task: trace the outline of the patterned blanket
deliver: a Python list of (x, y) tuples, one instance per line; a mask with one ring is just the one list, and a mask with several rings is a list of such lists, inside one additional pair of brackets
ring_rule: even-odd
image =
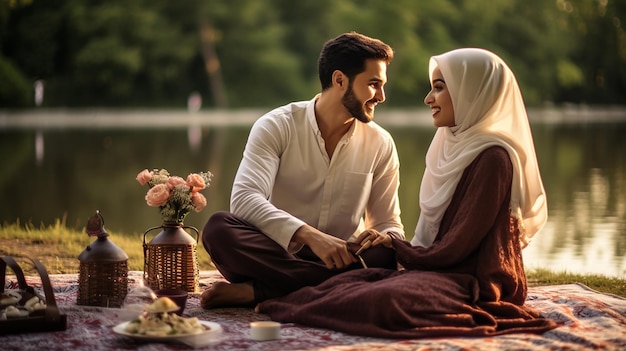
[[(325, 351), (388, 350), (394, 351), (415, 350), (580, 350), (587, 349), (626, 350), (626, 299), (594, 291), (581, 284), (534, 287), (529, 289), (527, 303), (541, 312), (543, 316), (558, 322), (559, 327), (540, 335), (532, 334), (513, 334), (483, 338), (430, 338), (414, 340), (381, 339), (348, 335), (336, 331), (304, 327), (292, 324), (283, 324), (280, 339), (269, 341), (255, 341), (249, 338), (249, 322), (268, 319), (266, 315), (256, 313), (249, 308), (204, 310), (199, 307), (199, 294), (191, 294), (183, 316), (219, 323), (223, 330), (222, 336), (215, 344), (198, 349), (203, 350), (321, 350)], [(27, 333), (0, 337), (0, 349), (5, 350), (169, 350), (190, 350), (188, 345), (177, 343), (157, 343), (133, 339), (113, 333), (112, 328), (123, 321), (112, 309), (76, 305), (77, 274), (51, 275), (56, 301), (67, 316), (68, 326), (67, 331), (39, 333)], [(202, 271), (201, 276), (201, 285), (206, 286), (222, 278), (216, 271)], [(129, 282), (132, 287), (141, 281), (142, 272), (129, 272)], [(39, 277), (27, 277), (30, 286), (40, 286)], [(9, 277), (4, 285), (14, 284)]]

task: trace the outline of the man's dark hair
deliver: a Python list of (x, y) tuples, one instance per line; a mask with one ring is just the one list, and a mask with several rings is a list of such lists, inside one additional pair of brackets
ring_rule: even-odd
[(348, 32), (340, 35), (326, 42), (321, 51), (318, 61), (318, 72), (322, 90), (329, 88), (331, 86), (332, 74), (335, 70), (340, 70), (351, 80), (358, 74), (365, 70), (365, 61), (369, 59), (384, 60), (388, 65), (393, 59), (394, 53), (391, 47), (380, 40), (373, 38), (354, 32)]

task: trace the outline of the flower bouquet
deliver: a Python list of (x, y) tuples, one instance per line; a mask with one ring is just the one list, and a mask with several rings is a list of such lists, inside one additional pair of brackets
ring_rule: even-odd
[(170, 175), (168, 171), (164, 169), (155, 169), (151, 171), (144, 169), (137, 175), (136, 180), (142, 185), (148, 185), (149, 189), (145, 197), (146, 202), (149, 206), (158, 207), (164, 222), (171, 223), (182, 223), (186, 216), (193, 210), (199, 212), (206, 206), (207, 202), (205, 196), (199, 192), (208, 187), (213, 175), (210, 171), (189, 174), (186, 179), (178, 176)]
[[(199, 213), (207, 204), (206, 198), (199, 192), (209, 186), (212, 176), (211, 172), (190, 173), (186, 179), (170, 175), (166, 169), (155, 169), (151, 171), (145, 169), (137, 175), (136, 179), (140, 184), (150, 186), (145, 198), (148, 205), (159, 208), (163, 221), (162, 225), (148, 229), (144, 233), (143, 241), (144, 253), (144, 279), (147, 286), (155, 290), (166, 289), (180, 289), (190, 292), (199, 292), (199, 280), (197, 252), (197, 244), (199, 232), (195, 227), (183, 226), (183, 220), (193, 210)], [(159, 228), (163, 229), (147, 244), (146, 237), (149, 232)], [(195, 240), (185, 229), (192, 230), (197, 234)]]

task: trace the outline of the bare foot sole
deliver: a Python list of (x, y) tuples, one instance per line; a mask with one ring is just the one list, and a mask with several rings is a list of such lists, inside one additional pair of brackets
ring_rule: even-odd
[(214, 283), (202, 293), (200, 304), (204, 309), (208, 309), (226, 307), (254, 307), (254, 291), (252, 285), (249, 283), (231, 283), (220, 281)]

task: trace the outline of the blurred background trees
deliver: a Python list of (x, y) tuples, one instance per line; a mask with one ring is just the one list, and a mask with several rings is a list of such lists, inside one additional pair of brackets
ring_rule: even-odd
[(494, 51), (505, 59), (516, 74), (528, 105), (575, 103), (606, 105), (626, 103), (626, 1), (618, 0), (327, 0), (305, 1), (281, 0), (0, 0), (0, 108), (27, 108), (35, 105), (33, 83), (39, 79), (45, 82), (44, 107), (184, 107), (191, 92), (200, 92), (205, 108), (273, 107), (290, 101), (307, 99), (320, 90), (317, 75), (317, 58), (323, 42), (341, 33), (353, 30), (382, 39), (394, 48), (397, 57), (389, 68), (388, 105), (396, 107), (420, 106), (429, 87), (427, 71), (429, 57), (457, 47), (481, 47)]

